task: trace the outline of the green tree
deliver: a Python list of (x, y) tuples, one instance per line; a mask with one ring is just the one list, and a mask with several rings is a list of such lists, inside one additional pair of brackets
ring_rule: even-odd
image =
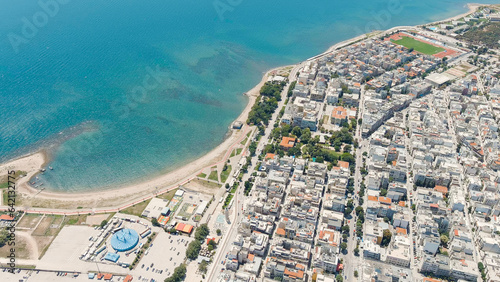
[(301, 138), (300, 137), (302, 133), (301, 128), (299, 126), (295, 126), (292, 130), (292, 135), (296, 136), (297, 138)]
[(336, 277), (336, 281), (339, 282), (343, 282), (343, 278), (341, 274), (338, 274)]
[(288, 90), (287, 97), (291, 97), (293, 95), (293, 91), (295, 88), (297, 81), (293, 81), (290, 85)]
[(354, 276), (357, 278), (359, 275), (357, 270), (354, 271)]
[(344, 212), (344, 213), (346, 216), (352, 213), (352, 209), (349, 207), (347, 207)]
[(343, 149), (343, 152), (349, 153), (351, 151), (352, 147), (351, 145), (345, 145)]
[(360, 212), (364, 210), (363, 209), (362, 206), (357, 206), (355, 209), (356, 215), (359, 215)]
[(364, 217), (364, 212), (362, 209), (358, 214), (358, 220), (360, 220), (360, 222), (364, 222), (365, 218)]
[(283, 124), (281, 128), (281, 132), (282, 136), (288, 137), (291, 131), (292, 130), (290, 125), (288, 124)]
[(184, 280), (186, 273), (186, 268), (185, 264), (182, 264), (180, 265), (174, 269), (174, 273), (169, 277), (164, 280), (164, 282), (179, 282)]
[(210, 232), (207, 224), (201, 224), (196, 230), (195, 235), (195, 239), (201, 241), (202, 241), (208, 236)]
[(301, 151), (300, 148), (296, 147), (293, 147), (288, 150), (287, 155), (291, 156), (295, 156), (297, 157), (301, 155)]
[(217, 229), (216, 232), (218, 236), (221, 236), (222, 233), (220, 229)]
[(448, 236), (447, 236), (443, 234), (443, 235), (440, 236), (441, 245), (446, 246), (447, 246), (447, 245), (449, 241), (449, 240)]
[(256, 150), (257, 148), (257, 144), (256, 142), (252, 142), (249, 146), (249, 150), (252, 156), (255, 155)]
[(342, 242), (340, 246), (342, 250), (346, 250), (348, 246), (347, 243), (343, 242)]
[(351, 163), (349, 164), (353, 164), (355, 163), (355, 159), (354, 159), (353, 155), (352, 155), (349, 153), (343, 153), (341, 156), (341, 160), (344, 161)]
[(189, 244), (187, 249), (186, 250), (186, 256), (188, 259), (195, 260), (198, 256), (199, 253), (201, 249), (201, 245), (200, 241), (196, 240), (194, 240)]
[(103, 228), (104, 228), (104, 225), (105, 227), (108, 223), (108, 221), (107, 220), (103, 220), (102, 222), (101, 220), (100, 227)]
[(216, 242), (214, 240), (210, 240), (208, 244), (209, 248), (211, 246), (213, 250), (216, 246)]
[(481, 262), (479, 262), (478, 265), (478, 269), (482, 272), (485, 268), (483, 263)]
[(208, 266), (209, 263), (205, 260), (203, 260), (199, 265), (199, 270), (200, 272), (205, 274), (207, 272)]
[(2, 247), (8, 242), (9, 238), (9, 231), (5, 228), (1, 228), (0, 235), (0, 247)]
[(350, 229), (351, 228), (347, 225), (343, 225), (345, 226), (342, 226), (341, 230), (343, 231), (341, 232), (348, 233), (349, 233)]
[(383, 231), (383, 235), (382, 239), (381, 246), (388, 246), (390, 242), (392, 237), (392, 232), (391, 234), (390, 230), (387, 229)]
[(157, 219), (156, 218), (152, 218), (152, 220), (151, 221), (153, 226), (160, 226), (160, 225)]
[(347, 208), (348, 207), (352, 209), (354, 206), (353, 200), (351, 199), (349, 199), (347, 204)]
[(305, 144), (309, 143), (309, 142), (311, 139), (311, 133), (309, 128), (307, 128), (303, 130), (301, 136), (300, 141)]

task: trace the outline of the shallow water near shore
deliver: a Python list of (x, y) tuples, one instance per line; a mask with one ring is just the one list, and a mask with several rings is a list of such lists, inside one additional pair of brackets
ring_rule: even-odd
[(232, 5), (225, 1), (186, 1), (152, 0), (145, 2), (129, 0), (44, 1), (42, 6), (36, 1), (0, 1), (0, 15), (3, 20), (0, 27), (0, 162), (46, 147), (51, 156), (48, 166), (55, 168), (38, 177), (47, 189), (58, 191), (82, 192), (103, 187), (114, 187), (170, 171), (205, 154), (222, 142), (230, 124), (246, 106), (247, 99), (242, 93), (250, 89), (261, 80), (263, 72), (273, 67), (296, 63), (322, 52), (335, 43), (375, 29), (387, 29), (394, 26), (420, 24), (446, 18), (466, 11), (465, 1), (357, 1), (238, 1)]

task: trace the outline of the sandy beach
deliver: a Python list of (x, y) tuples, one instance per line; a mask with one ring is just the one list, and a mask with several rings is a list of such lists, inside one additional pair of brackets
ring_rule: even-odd
[[(119, 188), (99, 191), (93, 191), (78, 193), (58, 193), (44, 190), (40, 191), (29, 186), (28, 180), (39, 172), (47, 159), (43, 152), (40, 152), (11, 161), (0, 165), (0, 175), (4, 175), (10, 169), (26, 171), (28, 175), (17, 181), (18, 192), (26, 199), (31, 201), (24, 202), (25, 206), (37, 202), (50, 202), (49, 208), (71, 208), (76, 205), (86, 208), (105, 207), (119, 207), (140, 201), (157, 193), (162, 193), (177, 187), (193, 179), (203, 170), (226, 161), (234, 146), (238, 145), (252, 128), (245, 124), (241, 130), (232, 130), (231, 134), (225, 141), (205, 155), (173, 171), (147, 181)], [(236, 120), (245, 122), (262, 86), (270, 74), (290, 66), (271, 69), (265, 74), (259, 84), (245, 94), (250, 98), (245, 108)], [(309, 59), (313, 59), (356, 41), (366, 38), (366, 34), (334, 44), (326, 52)], [(479, 4), (468, 4), (469, 11), (465, 13), (443, 20), (438, 21), (430, 24), (459, 19), (475, 11), (481, 6), (486, 6)], [(60, 205), (64, 202), (72, 204)], [(384, 32), (399, 28), (395, 27)], [(45, 207), (45, 204), (39, 205)]]
[(485, 4), (473, 3), (468, 3), (467, 6), (469, 10), (467, 12), (451, 17), (446, 19), (433, 22), (425, 24), (425, 25), (429, 25), (447, 22), (457, 20), (466, 16), (474, 12), (480, 7), (485, 6), (489, 6)]
[(17, 180), (17, 185), (21, 185), (25, 183), (32, 177), (37, 173), (38, 173), (40, 168), (44, 165), (46, 161), (46, 157), (44, 152), (38, 152), (32, 155), (24, 156), (6, 163), (0, 165), (0, 174), (1, 176), (9, 174), (7, 172), (13, 170), (18, 171), (25, 171), (27, 175)]
[[(56, 201), (72, 202), (76, 205), (90, 208), (98, 206), (103, 206), (102, 204), (96, 205), (96, 199), (105, 203), (105, 207), (115, 207), (140, 200), (155, 193), (162, 193), (174, 188), (195, 178), (203, 170), (217, 164), (225, 162), (234, 146), (239, 144), (251, 130), (249, 126), (245, 124), (241, 130), (233, 130), (230, 136), (224, 140), (224, 142), (200, 158), (181, 167), (173, 171), (144, 182), (131, 185), (120, 188), (97, 191), (93, 191), (78, 193), (66, 193), (54, 192), (46, 190), (40, 191), (30, 186), (28, 180), (38, 173), (44, 165), (46, 158), (43, 152), (39, 152), (32, 155), (26, 156), (0, 165), (0, 175), (6, 174), (8, 170), (19, 170), (28, 172), (26, 176), (18, 180), (16, 184), (18, 192), (26, 199), (33, 201), (41, 202), (44, 200), (52, 200), (50, 202), (52, 207), (59, 206), (68, 208), (74, 205), (58, 205)], [(280, 67), (268, 71), (257, 85), (246, 93), (249, 99), (245, 108), (236, 120), (245, 122), (263, 84), (267, 81), (268, 75), (284, 67)]]

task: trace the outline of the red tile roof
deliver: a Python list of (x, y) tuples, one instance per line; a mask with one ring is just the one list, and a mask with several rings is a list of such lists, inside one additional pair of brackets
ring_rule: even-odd
[(15, 219), (9, 215), (5, 214), (1, 214), (3, 215), (0, 215), (0, 220), (7, 221), (11, 221)]
[(348, 169), (349, 167), (349, 163), (344, 161), (338, 161), (338, 163), (337, 163), (339, 167)]
[(391, 204), (391, 202), (392, 202), (390, 198), (386, 197), (384, 197), (380, 196), (378, 199), (379, 202), (386, 204)]
[(290, 148), (292, 148), (294, 146), (296, 138), (295, 140), (295, 138), (287, 137), (283, 137), (283, 138), (280, 144), (281, 147)]
[(444, 186), (440, 186), (438, 185), (434, 187), (434, 191), (441, 192), (443, 194), (449, 193), (448, 192), (448, 188)]

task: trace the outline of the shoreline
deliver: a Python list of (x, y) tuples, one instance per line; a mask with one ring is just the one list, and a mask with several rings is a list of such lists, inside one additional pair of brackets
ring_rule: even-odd
[(468, 9), (468, 11), (458, 15), (450, 17), (445, 19), (423, 24), (417, 26), (430, 25), (452, 21), (457, 20), (468, 15), (477, 11), (480, 7), (487, 6), (491, 6), (492, 4), (469, 3), (468, 4), (467, 2), (466, 6)]
[[(243, 94), (248, 97), (247, 104), (235, 121), (242, 121), (244, 125), (241, 130), (236, 130), (230, 129), (224, 139), (219, 145), (200, 157), (178, 168), (145, 181), (137, 180), (139, 182), (115, 187), (103, 188), (98, 188), (87, 191), (78, 192), (62, 192), (47, 190), (40, 190), (30, 186), (28, 181), (39, 173), (40, 168), (44, 167), (48, 160), (48, 156), (44, 150), (22, 156), (4, 163), (0, 165), (0, 174), (9, 169), (13, 169), (27, 171), (27, 176), (20, 178), (16, 184), (19, 193), (22, 193), (30, 197), (36, 196), (37, 199), (48, 199), (70, 201), (79, 201), (84, 200), (90, 195), (98, 195), (100, 200), (110, 200), (125, 197), (130, 200), (135, 200), (151, 193), (160, 194), (177, 187), (194, 179), (201, 171), (218, 164), (226, 161), (233, 146), (238, 145), (241, 140), (253, 128), (245, 124), (249, 113), (254, 104), (256, 99), (260, 94), (260, 89), (267, 80), (268, 76), (274, 72), (290, 66), (284, 66), (271, 69), (265, 72), (260, 82), (251, 89)], [(121, 201), (125, 203), (129, 201)]]
[(466, 3), (465, 7), (469, 10), (464, 13), (441, 20), (436, 21), (418, 25), (410, 26), (396, 26), (389, 28), (385, 30), (381, 30), (377, 31), (375, 30), (369, 33), (362, 34), (352, 38), (336, 43), (328, 48), (327, 50), (319, 54), (309, 58), (303, 61), (309, 61), (325, 55), (338, 49), (342, 48), (359, 41), (366, 39), (370, 37), (369, 35), (379, 36), (380, 34), (392, 32), (393, 30), (400, 29), (405, 29), (417, 27), (420, 27), (424, 25), (429, 25), (446, 22), (459, 19), (477, 11), (479, 7), (486, 6), (490, 6), (494, 4)]
[[(244, 126), (238, 131), (230, 129), (229, 135), (219, 145), (200, 157), (184, 165), (173, 170), (145, 181), (139, 179), (137, 183), (126, 184), (121, 187), (112, 187), (99, 191), (100, 188), (82, 192), (59, 192), (47, 190), (41, 191), (30, 186), (27, 182), (38, 173), (40, 169), (47, 163), (48, 157), (44, 149), (32, 154), (25, 155), (6, 162), (0, 165), (0, 174), (12, 167), (29, 173), (17, 181), (18, 192), (26, 195), (31, 198), (55, 200), (78, 202), (86, 200), (94, 203), (96, 199), (88, 200), (89, 195), (97, 196), (100, 200), (109, 200), (109, 206), (114, 206), (113, 200), (129, 207), (138, 200), (142, 201), (146, 195), (161, 194), (193, 180), (203, 170), (226, 161), (233, 147), (239, 143), (253, 128), (245, 124), (246, 119), (259, 94), (260, 89), (270, 74), (284, 68), (290, 67), (290, 65), (271, 69), (264, 74), (260, 82), (250, 90), (244, 93), (248, 98), (247, 104), (241, 113), (235, 120), (243, 122)], [(322, 56), (338, 49), (367, 38), (373, 34), (378, 36), (396, 29), (416, 27), (414, 26), (398, 26), (374, 33), (363, 34), (334, 44), (324, 52), (291, 66), (295, 66)], [(458, 19), (476, 11), (480, 7), (490, 5), (488, 4), (467, 3), (468, 12), (442, 20), (417, 26), (433, 24)]]

